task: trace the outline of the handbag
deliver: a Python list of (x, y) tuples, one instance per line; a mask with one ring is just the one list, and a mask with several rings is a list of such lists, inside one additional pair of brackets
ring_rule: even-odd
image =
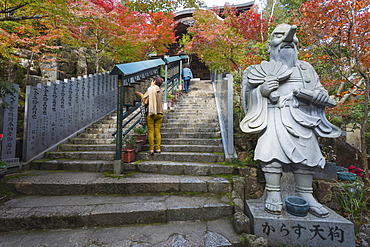
[(146, 120), (148, 109), (148, 105), (144, 104), (141, 104), (140, 109), (141, 114), (140, 118), (139, 123), (143, 126), (147, 125), (147, 118)]

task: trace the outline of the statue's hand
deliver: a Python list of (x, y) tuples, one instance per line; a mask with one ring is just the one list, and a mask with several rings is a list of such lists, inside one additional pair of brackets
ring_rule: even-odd
[(314, 94), (312, 101), (312, 103), (321, 105), (327, 102), (329, 98), (329, 96), (326, 92), (320, 91), (315, 91)]
[(264, 83), (260, 86), (260, 91), (263, 96), (267, 98), (270, 94), (271, 92), (277, 90), (279, 86), (279, 83), (276, 77), (268, 76), (267, 76)]

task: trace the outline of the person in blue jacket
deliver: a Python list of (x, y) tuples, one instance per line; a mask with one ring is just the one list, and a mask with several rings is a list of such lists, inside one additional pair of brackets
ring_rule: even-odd
[(193, 76), (191, 69), (190, 69), (188, 64), (185, 64), (183, 69), (182, 72), (182, 77), (184, 81), (184, 88), (186, 93), (188, 93), (189, 89), (190, 80), (194, 77)]

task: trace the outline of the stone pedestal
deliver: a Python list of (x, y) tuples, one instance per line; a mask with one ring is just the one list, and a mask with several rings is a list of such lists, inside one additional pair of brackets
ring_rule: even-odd
[(309, 213), (306, 217), (297, 217), (287, 213), (284, 206), (282, 215), (274, 215), (264, 211), (264, 200), (262, 199), (246, 200), (246, 214), (250, 220), (252, 233), (257, 236), (260, 236), (268, 240), (268, 246), (278, 246), (284, 244), (288, 246), (305, 246), (320, 247), (324, 246), (337, 247), (355, 247), (355, 240), (354, 227), (353, 223), (345, 219), (329, 208), (330, 216), (326, 218), (318, 218)]

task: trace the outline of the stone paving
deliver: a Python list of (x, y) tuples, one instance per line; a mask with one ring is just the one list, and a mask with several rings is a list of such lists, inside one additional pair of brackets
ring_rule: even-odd
[(0, 247), (34, 247), (38, 246), (49, 247), (96, 247), (100, 246), (113, 247), (145, 247), (154, 246), (158, 247), (171, 246), (185, 246), (189, 247), (202, 246), (241, 246), (240, 236), (236, 235), (229, 219), (218, 219), (216, 220), (196, 222), (192, 221), (171, 222), (166, 224), (158, 224), (117, 227), (70, 229), (61, 229), (57, 230), (21, 232), (9, 234), (0, 235)]

